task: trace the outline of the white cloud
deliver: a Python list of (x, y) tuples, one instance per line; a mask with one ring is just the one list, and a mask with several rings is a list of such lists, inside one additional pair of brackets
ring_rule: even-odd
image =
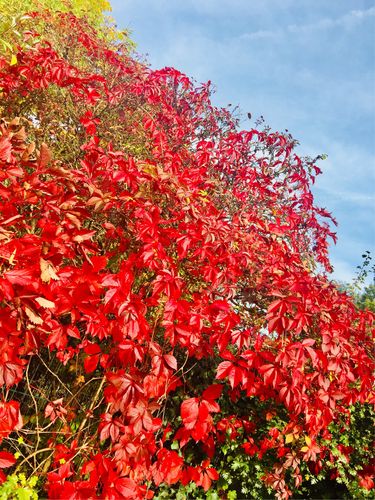
[[(314, 138), (314, 143), (319, 142), (320, 148), (324, 147), (324, 152), (328, 154), (328, 159), (321, 166), (327, 174), (327, 178), (328, 186), (338, 190), (346, 190), (344, 186), (354, 189), (358, 182), (365, 185), (374, 194), (375, 172), (371, 167), (375, 165), (375, 156), (372, 154), (352, 144), (321, 137), (317, 134)], [(336, 179), (330, 179), (328, 176), (334, 172), (338, 173)]]
[(342, 27), (346, 29), (349, 29), (361, 23), (364, 19), (375, 16), (375, 7), (370, 7), (372, 8), (361, 10), (353, 10), (337, 18), (322, 18), (312, 23), (304, 24), (289, 24), (284, 29), (270, 30), (260, 30), (240, 35), (239, 39), (247, 39), (251, 40), (265, 38), (278, 38), (288, 33), (305, 34), (316, 31), (326, 30), (335, 27)]
[(375, 206), (375, 195), (364, 194), (360, 192), (351, 191), (347, 190), (338, 190), (332, 189), (327, 186), (323, 186), (319, 189), (332, 197), (341, 200), (345, 200), (346, 203), (351, 202), (349, 203), (354, 203), (357, 205), (368, 206), (369, 208)]
[(300, 25), (287, 25), (287, 31), (292, 32), (299, 33), (303, 33), (313, 31), (329, 29), (333, 27), (343, 27), (347, 29), (352, 27), (358, 24), (363, 20), (368, 17), (375, 16), (375, 6), (365, 10), (353, 10), (346, 14), (335, 19), (327, 18), (320, 19), (316, 22), (310, 24)]
[(252, 40), (269, 38), (276, 38), (281, 37), (279, 36), (283, 34), (281, 30), (259, 30), (257, 31), (252, 32), (248, 33), (245, 33), (239, 36), (239, 40)]

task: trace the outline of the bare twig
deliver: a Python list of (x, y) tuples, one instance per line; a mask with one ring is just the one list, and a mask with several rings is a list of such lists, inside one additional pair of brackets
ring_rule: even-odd
[(17, 473), (25, 462), (28, 462), (29, 460), (30, 459), (41, 453), (43, 453), (49, 451), (53, 451), (53, 449), (48, 447), (49, 448), (45, 448), (38, 450), (37, 450), (23, 459), (18, 465), (15, 471), (14, 470), (14, 474), (18, 474)]
[(86, 416), (82, 421), (78, 430), (76, 438), (78, 442), (89, 417), (98, 401), (99, 397), (104, 385), (105, 381), (104, 375), (93, 397), (91, 404), (89, 408), (86, 412)]
[(36, 354), (46, 369), (56, 378), (68, 393), (72, 396), (74, 396), (72, 392), (69, 389), (62, 381), (56, 373), (52, 371), (44, 361), (41, 356), (38, 353)]
[[(36, 437), (35, 450), (38, 450), (39, 442), (40, 444), (39, 423), (39, 412), (38, 405), (32, 391), (30, 384), (29, 375), (29, 371), (30, 363), (28, 363), (27, 368), (25, 374), (27, 387), (34, 404), (35, 410), (36, 426), (35, 430), (36, 434)], [(33, 456), (34, 468), (36, 467), (36, 455)]]

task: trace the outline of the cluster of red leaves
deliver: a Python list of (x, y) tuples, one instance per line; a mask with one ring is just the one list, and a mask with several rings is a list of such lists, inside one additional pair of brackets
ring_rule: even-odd
[[(73, 165), (53, 156), (48, 145), (42, 143), (34, 150), (21, 119), (27, 117), (28, 127), (38, 129), (38, 116), (14, 117), (10, 108), (0, 127), (0, 325), (0, 386), (8, 388), (19, 384), (32, 357), (48, 348), (64, 365), (81, 360), (88, 375), (96, 370), (105, 378), (104, 398), (98, 431), (83, 448), (78, 438), (67, 445), (57, 445), (46, 488), (51, 498), (150, 498), (155, 485), (193, 482), (207, 490), (218, 477), (212, 465), (222, 430), (226, 428), (218, 401), (224, 387), (233, 404), (241, 397), (260, 397), (288, 410), (289, 425), (255, 444), (249, 422), (245, 452), (260, 457), (269, 449), (275, 450), (279, 461), (264, 480), (286, 499), (290, 493), (284, 474), (292, 469), (297, 487), (302, 480), (298, 467), (302, 460), (315, 464), (329, 456), (328, 448), (318, 444), (328, 425), (354, 403), (370, 400), (373, 363), (371, 356), (373, 315), (358, 311), (346, 294), (341, 293), (314, 265), (319, 262), (328, 268), (327, 250), (328, 225), (319, 219), (328, 215), (314, 206), (309, 184), (319, 169), (294, 155), (292, 139), (287, 135), (256, 130), (237, 132), (227, 113), (210, 106), (208, 85), (197, 90), (186, 76), (169, 67), (155, 72), (106, 47), (75, 17), (63, 15), (60, 23), (73, 26), (77, 43), (92, 58), (107, 64), (123, 84), (116, 85), (99, 72), (86, 74), (59, 55), (50, 44), (36, 37), (32, 47), (18, 51), (16, 66), (0, 58), (0, 91), (5, 104), (16, 94), (29, 101), (44, 92), (47, 107), (49, 90), (62, 87), (76, 104), (86, 138)], [(134, 136), (141, 136), (145, 155), (134, 156), (100, 140), (101, 119), (92, 111), (100, 103), (115, 107), (124, 97), (138, 99), (144, 108), (143, 119), (132, 124)], [(215, 380), (199, 395), (183, 366), (188, 359), (211, 359), (217, 366)], [(3, 439), (23, 425), (18, 402), (0, 401), (0, 435)], [(183, 452), (190, 441), (200, 443), (207, 458), (197, 465), (186, 464)], [(185, 395), (173, 421), (164, 421), (164, 410), (172, 393)], [(45, 413), (53, 422), (66, 416), (62, 399), (49, 403)], [(169, 448), (172, 440), (179, 442), (179, 453)], [(302, 447), (291, 446), (302, 438)]]

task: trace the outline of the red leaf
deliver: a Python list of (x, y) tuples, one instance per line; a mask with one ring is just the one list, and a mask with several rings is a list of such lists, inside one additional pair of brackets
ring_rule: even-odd
[(228, 376), (232, 368), (232, 363), (229, 361), (224, 361), (220, 363), (217, 369), (217, 379), (223, 379)]
[(236, 365), (229, 361), (224, 361), (219, 364), (217, 370), (217, 374), (216, 378), (220, 380), (221, 379), (228, 378), (232, 389), (241, 383), (244, 384), (246, 383), (248, 378), (246, 372), (243, 368)]
[(84, 348), (84, 352), (89, 355), (91, 356), (96, 354), (100, 354), (101, 353), (101, 349), (99, 345), (95, 343), (90, 343)]
[(205, 492), (207, 492), (211, 486), (212, 481), (211, 480), (209, 476), (204, 472), (203, 472), (201, 481), (201, 485), (203, 488)]
[(164, 482), (170, 485), (174, 484), (179, 481), (182, 475), (183, 458), (178, 455), (175, 451), (170, 451), (166, 449), (162, 449), (157, 453), (158, 460), (153, 464), (152, 469), (153, 478), (156, 485), (158, 485)]
[(222, 392), (223, 386), (220, 384), (214, 384), (205, 389), (205, 390), (202, 395), (202, 399), (209, 400), (211, 400), (219, 398)]
[(13, 284), (21, 285), (25, 286), (31, 284), (33, 281), (33, 277), (31, 271), (28, 269), (13, 269), (13, 270), (5, 272), (4, 275), (9, 282)]
[(19, 409), (19, 403), (15, 401), (6, 402), (0, 401), (0, 441), (4, 438), (8, 436), (12, 431), (18, 430), (22, 428), (23, 424), (22, 418)]
[(97, 355), (92, 355), (85, 358), (84, 363), (84, 369), (87, 374), (93, 372), (97, 367), (99, 361), (100, 355), (96, 354)]
[(10, 453), (5, 451), (1, 451), (0, 454), (0, 468), (5, 468), (10, 467), (16, 463), (16, 460), (14, 456)]
[(121, 498), (129, 499), (133, 499), (134, 498), (134, 494), (137, 487), (136, 483), (131, 479), (129, 478), (121, 478), (115, 481), (115, 489), (121, 494)]
[(280, 374), (278, 369), (275, 365), (271, 364), (266, 364), (259, 367), (259, 372), (263, 374), (264, 380), (266, 384), (270, 384), (271, 385), (275, 388), (279, 385), (280, 381)]
[(220, 407), (218, 403), (216, 403), (213, 399), (207, 400), (204, 399), (201, 403), (200, 408), (200, 418), (201, 420), (201, 416), (203, 407), (205, 407), (207, 409), (207, 413), (217, 413), (220, 411)]
[(11, 157), (12, 145), (9, 137), (7, 136), (2, 136), (0, 139), (0, 160), (4, 161), (9, 162), (11, 161)]
[(217, 470), (212, 467), (208, 468), (206, 470), (207, 475), (213, 480), (218, 480), (219, 478), (219, 472), (218, 474)]
[(12, 361), (8, 361), (0, 364), (0, 386), (5, 385), (9, 387), (19, 382), (22, 378), (23, 374), (23, 370), (22, 366), (16, 363), (10, 362)]
[(199, 413), (199, 402), (198, 398), (191, 398), (184, 401), (181, 405), (181, 416), (184, 423), (185, 427), (189, 430), (193, 429), (197, 421)]
[(167, 365), (174, 370), (177, 370), (177, 362), (176, 358), (172, 355), (164, 355), (164, 359)]

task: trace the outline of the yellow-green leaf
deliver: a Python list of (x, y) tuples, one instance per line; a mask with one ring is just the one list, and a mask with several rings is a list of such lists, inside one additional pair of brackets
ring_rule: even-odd
[(290, 443), (294, 441), (294, 435), (292, 434), (287, 434), (285, 437), (285, 442), (286, 444)]

